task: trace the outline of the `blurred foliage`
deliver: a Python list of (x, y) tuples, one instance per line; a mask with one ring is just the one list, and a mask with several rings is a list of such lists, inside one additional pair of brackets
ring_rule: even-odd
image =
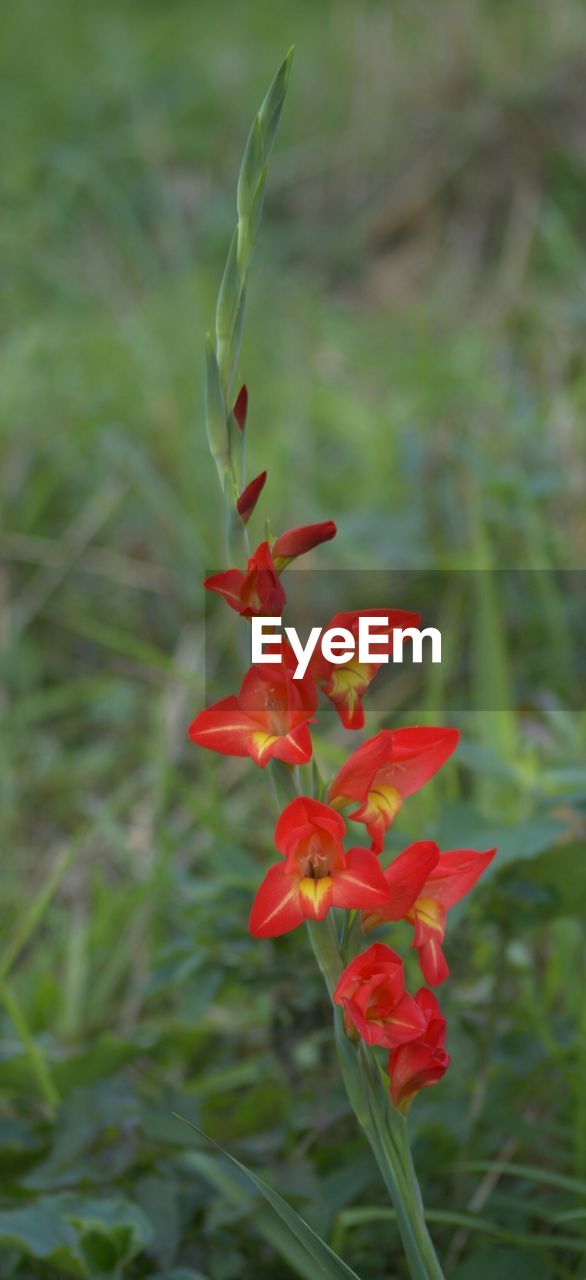
[[(220, 514), (202, 423), (203, 343), (234, 218), (234, 181), (249, 121), (287, 45), (297, 44), (295, 69), (269, 184), (266, 219), (251, 286), (241, 369), (250, 387), (250, 472), (270, 471), (257, 528), (335, 517), (340, 535), (320, 554), (331, 567), (527, 567), (539, 572), (554, 664), (576, 660), (552, 568), (579, 568), (584, 544), (586, 48), (583, 1), (420, 0), (195, 4), (190, 0), (22, 0), (2, 13), (2, 257), (6, 289), (0, 374), (3, 524), (0, 546), (0, 831), (2, 836), (0, 1118), (0, 1277), (163, 1277), (167, 1280), (268, 1280), (284, 1273), (267, 1208), (173, 1113), (198, 1124), (263, 1177), (367, 1280), (405, 1275), (396, 1229), (374, 1165), (349, 1116), (333, 1057), (327, 1004), (301, 931), (274, 944), (252, 942), (244, 924), (272, 841), (268, 781), (242, 762), (209, 758), (185, 745), (186, 725), (203, 698), (202, 572), (219, 558)], [(477, 622), (469, 674), (479, 693), (498, 687), (500, 712), (464, 718), (460, 759), (402, 811), (390, 847), (428, 833), (448, 846), (500, 844), (500, 858), (447, 935), (452, 978), (442, 995), (454, 1064), (443, 1085), (418, 1099), (412, 1118), (417, 1163), (440, 1251), (455, 1279), (578, 1277), (584, 1273), (586, 1162), (584, 959), (586, 758), (582, 720), (548, 689), (526, 710), (510, 682), (504, 602), (480, 573), (476, 599), (459, 601)], [(343, 736), (319, 744), (326, 772), (341, 758)], [(443, 688), (430, 684), (427, 712), (443, 708)]]

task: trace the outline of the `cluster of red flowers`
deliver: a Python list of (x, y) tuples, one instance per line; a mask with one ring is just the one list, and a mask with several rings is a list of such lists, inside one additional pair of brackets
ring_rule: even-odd
[[(442, 948), (448, 912), (474, 885), (497, 852), (462, 849), (442, 853), (434, 841), (413, 842), (383, 870), (379, 859), (387, 832), (405, 800), (432, 777), (454, 751), (460, 734), (453, 728), (411, 727), (381, 731), (361, 745), (348, 759), (326, 789), (324, 801), (302, 795), (289, 802), (276, 823), (274, 841), (280, 860), (270, 867), (257, 892), (250, 915), (249, 928), (254, 937), (277, 937), (307, 920), (322, 921), (332, 907), (360, 911), (364, 933), (384, 922), (406, 921), (413, 926), (413, 943), (426, 984), (439, 985), (450, 973)], [(226, 755), (249, 756), (262, 768), (273, 758), (292, 766), (307, 763), (313, 755), (310, 728), (318, 706), (319, 690), (333, 703), (345, 728), (358, 729), (364, 725), (362, 698), (381, 664), (361, 664), (355, 656), (336, 666), (317, 653), (302, 679), (294, 679), (295, 659), (284, 644), (281, 664), (260, 664), (250, 667), (237, 693), (200, 712), (189, 728), (190, 738), (198, 744)], [(413, 998), (405, 989), (402, 959), (390, 946), (377, 942), (353, 959), (342, 974), (334, 992), (334, 1002), (343, 1008), (346, 1031), (354, 1038), (389, 1049), (390, 1094), (394, 1105), (406, 1110), (417, 1092), (441, 1079), (451, 1059), (444, 1048), (446, 1025), (435, 995), (423, 986)], [(230, 569), (206, 579), (205, 587), (223, 596), (230, 607), (243, 616), (281, 615), (287, 598), (279, 575), (290, 561), (336, 535), (333, 521), (293, 529), (260, 545), (248, 561), (247, 570)], [(346, 822), (338, 810), (357, 805), (347, 816), (365, 827), (371, 846), (345, 848)], [(265, 482), (264, 472), (243, 491), (236, 508), (246, 524)], [(393, 628), (418, 625), (419, 616), (392, 610), (365, 610), (362, 615), (388, 617), (390, 652)], [(360, 612), (337, 614), (329, 627), (344, 627), (356, 635)], [(241, 392), (234, 411), (239, 426), (243, 410)]]

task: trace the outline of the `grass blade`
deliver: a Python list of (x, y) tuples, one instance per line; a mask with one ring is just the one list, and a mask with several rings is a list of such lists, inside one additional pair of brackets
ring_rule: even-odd
[[(192, 1128), (197, 1135), (213, 1147), (243, 1176), (253, 1191), (260, 1192), (273, 1212), (271, 1216), (273, 1244), (307, 1280), (359, 1280), (355, 1272), (344, 1263), (322, 1239), (287, 1202), (262, 1179), (201, 1130), (183, 1117), (177, 1116)], [(241, 1189), (225, 1178), (217, 1161), (212, 1162), (204, 1153), (194, 1152), (189, 1159), (230, 1199), (241, 1199)], [(274, 1229), (278, 1223), (280, 1230)]]

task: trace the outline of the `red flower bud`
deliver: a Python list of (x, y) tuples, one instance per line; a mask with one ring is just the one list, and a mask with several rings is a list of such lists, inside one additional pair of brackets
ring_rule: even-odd
[(418, 1038), (392, 1049), (389, 1057), (388, 1068), (391, 1079), (390, 1091), (393, 1104), (405, 1113), (418, 1092), (439, 1082), (450, 1064), (450, 1056), (445, 1050), (446, 1022), (442, 1015), (436, 998), (431, 992), (422, 987), (416, 994), (415, 1001), (425, 1022), (425, 1028)]
[(259, 497), (264, 487), (267, 476), (267, 472), (263, 471), (246, 486), (238, 499), (236, 504), (237, 510), (244, 524), (247, 523), (254, 510)]
[(343, 1006), (347, 1031), (354, 1027), (366, 1043), (391, 1048), (417, 1038), (425, 1029), (425, 1019), (413, 997), (405, 992), (403, 962), (398, 954), (385, 944), (375, 943), (351, 962), (341, 975), (333, 994), (334, 1003)]
[(246, 385), (243, 383), (233, 407), (233, 415), (239, 428), (242, 432), (245, 430), (248, 407), (248, 393)]
[(330, 540), (336, 535), (337, 530), (334, 521), (327, 521), (315, 524), (297, 527), (282, 534), (276, 539), (272, 547), (272, 552), (276, 567), (279, 572), (293, 559), (309, 551), (323, 542)]

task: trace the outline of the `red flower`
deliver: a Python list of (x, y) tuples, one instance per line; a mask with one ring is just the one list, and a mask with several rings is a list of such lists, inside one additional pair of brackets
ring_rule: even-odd
[(252, 666), (244, 678), (238, 695), (225, 698), (199, 713), (190, 726), (189, 737), (197, 744), (226, 755), (249, 756), (263, 768), (272, 757), (291, 764), (306, 763), (312, 756), (312, 746), (308, 723), (317, 707), (317, 690), (309, 673), (300, 680), (294, 680), (292, 674), (296, 661), (290, 651), (285, 647), (281, 664)]
[(333, 538), (337, 531), (335, 523), (331, 521), (297, 527), (287, 531), (277, 537), (272, 547), (272, 553), (276, 568), (280, 572), (293, 559), (309, 551), (320, 544)]
[(389, 894), (378, 860), (369, 850), (354, 848), (345, 853), (342, 842), (346, 827), (343, 818), (325, 804), (307, 797), (299, 797), (291, 802), (282, 813), (275, 827), (275, 845), (285, 862), (271, 866), (259, 888), (250, 913), (249, 928), (254, 937), (275, 937), (293, 929), (305, 919), (322, 920), (333, 906), (350, 909), (382, 906)]
[(364, 726), (364, 714), (361, 698), (382, 664), (384, 656), (392, 653), (394, 628), (418, 627), (420, 615), (398, 610), (371, 609), (336, 614), (329, 623), (327, 629), (348, 631), (357, 644), (360, 617), (379, 618), (388, 618), (388, 631), (386, 643), (377, 644), (376, 649), (381, 656), (380, 660), (372, 663), (360, 663), (357, 654), (349, 657), (344, 663), (334, 664), (325, 659), (322, 653), (317, 651), (311, 665), (314, 676), (321, 686), (324, 693), (334, 704), (342, 723), (346, 728), (359, 729)]
[(264, 487), (267, 476), (267, 472), (263, 471), (246, 486), (237, 500), (236, 507), (239, 514), (244, 524), (247, 523), (254, 510), (259, 497)]
[(423, 987), (417, 993), (415, 999), (426, 1025), (422, 1034), (416, 1039), (393, 1048), (389, 1056), (388, 1068), (391, 1079), (390, 1091), (393, 1104), (404, 1112), (408, 1110), (416, 1094), (424, 1088), (434, 1085), (442, 1078), (450, 1063), (450, 1056), (445, 1050), (446, 1021), (442, 1016), (436, 997)]
[(421, 1010), (412, 996), (405, 992), (403, 962), (396, 952), (383, 943), (374, 943), (350, 963), (341, 976), (333, 993), (333, 1001), (344, 1008), (344, 1019), (347, 1031), (354, 1027), (366, 1043), (391, 1048), (417, 1038), (425, 1029), (426, 1024)]
[(394, 730), (383, 730), (367, 741), (347, 760), (330, 785), (327, 799), (336, 807), (343, 807), (353, 800), (360, 807), (348, 816), (365, 824), (375, 852), (382, 852), (386, 830), (390, 827), (405, 798), (420, 789), (439, 769), (454, 751), (459, 739), (459, 730), (450, 728), (413, 727)]
[(244, 617), (261, 616), (280, 616), (286, 601), (286, 595), (275, 568), (268, 542), (264, 541), (249, 559), (246, 572), (236, 569), (231, 569), (214, 575), (205, 580), (204, 585), (206, 589), (216, 592), (224, 597), (231, 608)]
[(418, 842), (411, 845), (391, 863), (383, 874), (390, 892), (388, 905), (363, 915), (363, 926), (367, 930), (384, 921), (404, 918), (414, 925), (413, 947), (418, 950), (419, 962), (424, 979), (431, 986), (441, 984), (450, 972), (442, 949), (448, 911), (470, 891), (495, 855), (496, 848), (483, 852), (462, 850), (440, 853), (438, 847), (431, 842)]

